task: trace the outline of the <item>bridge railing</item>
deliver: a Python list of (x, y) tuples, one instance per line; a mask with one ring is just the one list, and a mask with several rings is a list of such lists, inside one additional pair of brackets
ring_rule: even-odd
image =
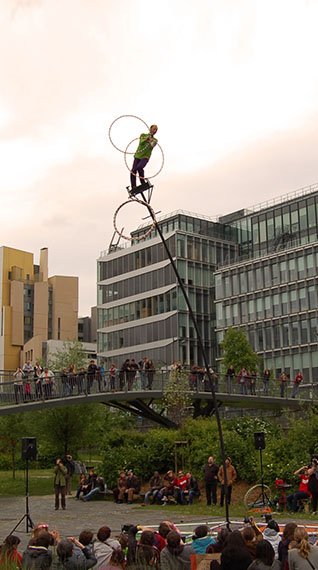
[[(138, 372), (135, 376), (128, 373), (117, 372), (115, 377), (111, 378), (107, 375), (72, 374), (64, 375), (56, 372), (52, 378), (35, 378), (31, 377), (20, 380), (14, 379), (12, 374), (0, 374), (0, 405), (22, 404), (27, 402), (48, 400), (55, 398), (67, 398), (73, 396), (89, 396), (93, 394), (127, 392), (150, 393), (154, 391), (163, 391), (170, 378), (170, 369), (161, 369), (159, 370)], [(225, 376), (218, 377), (214, 375), (213, 380), (216, 393), (241, 396), (242, 398), (249, 397), (272, 397), (309, 399), (315, 401), (318, 397), (318, 383), (302, 383), (295, 392), (295, 383), (290, 381), (282, 386), (279, 380), (273, 378), (268, 382), (263, 381), (263, 378), (256, 377), (252, 382), (248, 379), (242, 380), (236, 377), (232, 378)], [(209, 379), (204, 375), (194, 375), (189, 372), (189, 392), (206, 393), (211, 394)]]

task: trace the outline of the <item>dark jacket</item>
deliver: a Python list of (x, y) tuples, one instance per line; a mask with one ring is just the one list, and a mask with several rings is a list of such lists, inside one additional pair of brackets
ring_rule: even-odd
[(253, 561), (253, 559), (249, 552), (243, 547), (242, 549), (236, 550), (234, 554), (232, 549), (225, 548), (221, 555), (221, 570), (246, 570)]
[(52, 554), (47, 548), (43, 547), (30, 546), (24, 551), (22, 561), (22, 566), (23, 570), (43, 570), (51, 568), (52, 560)]
[(204, 476), (205, 482), (206, 484), (210, 484), (214, 482), (217, 483), (218, 479), (218, 475), (219, 467), (217, 464), (213, 463), (212, 465), (206, 464), (205, 468), (204, 469)]

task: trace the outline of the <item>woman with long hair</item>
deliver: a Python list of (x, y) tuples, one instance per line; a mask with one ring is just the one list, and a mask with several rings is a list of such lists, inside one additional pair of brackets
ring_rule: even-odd
[(290, 545), (290, 549), (288, 555), (289, 570), (310, 570), (310, 568), (314, 570), (318, 569), (318, 547), (316, 546), (310, 545), (308, 535), (306, 531), (303, 527), (297, 527), (294, 533), (294, 539)]
[(21, 568), (22, 560), (22, 555), (18, 552), (17, 548), (20, 543), (20, 538), (14, 535), (10, 535), (5, 538), (4, 543), (0, 547), (0, 566), (3, 570)]
[(253, 559), (251, 555), (247, 549), (242, 536), (238, 530), (235, 530), (228, 536), (227, 543), (221, 555), (221, 570), (247, 570)]
[(294, 537), (294, 533), (297, 527), (297, 523), (291, 522), (285, 525), (283, 532), (281, 541), (278, 546), (278, 558), (281, 563), (282, 570), (289, 570), (288, 560), (288, 556), (289, 546)]
[(255, 559), (248, 568), (248, 570), (280, 570), (281, 566), (279, 561), (275, 559), (275, 552), (272, 544), (268, 541), (264, 539), (256, 542), (256, 557)]
[(159, 551), (155, 545), (155, 536), (153, 531), (149, 530), (144, 530), (141, 535), (140, 539), (137, 545), (135, 558), (136, 562), (136, 568), (150, 569), (154, 568), (155, 569), (159, 569)]

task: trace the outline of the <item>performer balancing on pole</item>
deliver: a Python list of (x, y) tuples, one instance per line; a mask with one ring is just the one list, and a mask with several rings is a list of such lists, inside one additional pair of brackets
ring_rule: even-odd
[(144, 173), (144, 169), (149, 160), (151, 156), (152, 151), (158, 141), (154, 136), (158, 129), (157, 125), (150, 125), (149, 133), (141, 134), (139, 138), (139, 144), (136, 152), (134, 156), (134, 160), (130, 176), (132, 189), (136, 188), (136, 178), (138, 173), (140, 180), (141, 185), (145, 182)]

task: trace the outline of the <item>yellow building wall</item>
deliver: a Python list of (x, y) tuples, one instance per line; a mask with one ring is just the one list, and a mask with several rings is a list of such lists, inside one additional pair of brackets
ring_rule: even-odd
[(78, 336), (78, 277), (62, 276), (55, 276), (50, 278), (49, 279), (49, 284), (52, 285), (53, 291), (53, 295), (52, 299), (53, 303), (52, 320), (52, 338), (58, 340), (77, 340)]

